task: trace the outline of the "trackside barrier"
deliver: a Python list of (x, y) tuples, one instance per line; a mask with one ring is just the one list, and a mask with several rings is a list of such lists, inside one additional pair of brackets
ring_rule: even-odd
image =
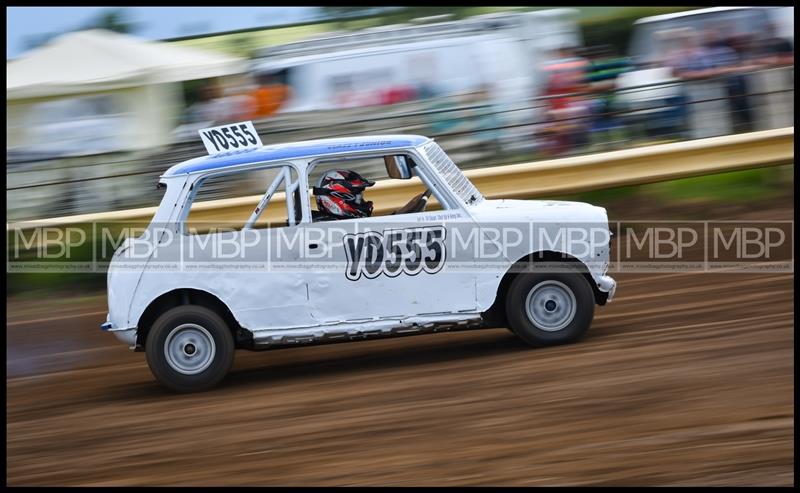
[[(794, 127), (776, 129), (572, 157), (471, 170), (464, 172), (485, 197), (491, 199), (505, 198), (526, 199), (622, 186), (642, 184), (762, 167), (784, 165), (794, 163)], [(202, 202), (193, 205), (190, 221), (215, 222), (220, 226), (235, 224), (242, 225), (259, 201), (262, 195)], [(7, 225), (7, 230), (97, 222), (148, 222), (158, 207), (136, 209), (26, 221)], [(368, 190), (368, 197), (375, 205), (374, 215), (386, 214), (403, 206), (413, 196), (423, 191), (422, 183), (416, 178), (409, 180), (382, 180)], [(261, 217), (276, 225), (285, 220), (286, 207), (269, 207)], [(285, 203), (282, 192), (272, 196), (275, 204)]]

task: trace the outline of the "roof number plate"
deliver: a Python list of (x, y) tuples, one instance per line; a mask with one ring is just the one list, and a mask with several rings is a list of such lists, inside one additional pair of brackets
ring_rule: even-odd
[(258, 148), (262, 147), (262, 143), (260, 137), (251, 121), (247, 121), (203, 129), (198, 131), (209, 155), (213, 156)]

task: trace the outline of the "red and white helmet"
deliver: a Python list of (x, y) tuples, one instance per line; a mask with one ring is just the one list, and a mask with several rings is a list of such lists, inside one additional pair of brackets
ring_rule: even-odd
[(373, 186), (375, 182), (366, 179), (354, 171), (337, 169), (325, 172), (320, 179), (318, 185), (313, 190), (319, 211), (330, 216), (340, 219), (370, 217), (373, 210), (373, 202), (363, 200), (362, 194), (367, 187)]

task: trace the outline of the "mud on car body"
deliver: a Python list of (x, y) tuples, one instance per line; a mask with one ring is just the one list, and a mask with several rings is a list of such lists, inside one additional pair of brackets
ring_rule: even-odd
[[(331, 139), (263, 146), (250, 122), (217, 129), (217, 141), (211, 131), (200, 131), (210, 154), (172, 166), (159, 179), (166, 192), (144, 236), (127, 239), (115, 253), (108, 270), (109, 315), (103, 327), (135, 351), (144, 351), (153, 374), (164, 385), (181, 392), (204, 390), (218, 384), (230, 369), (236, 349), (258, 350), (464, 329), (507, 327), (531, 346), (563, 344), (583, 338), (591, 323), (595, 306), (611, 301), (617, 284), (607, 274), (610, 239), (606, 210), (578, 202), (485, 199), (433, 139), (415, 135), (390, 135)], [(374, 189), (417, 184), (426, 190), (389, 215), (316, 222), (309, 174), (328, 163), (382, 157), (389, 178)], [(227, 177), (246, 170), (273, 170), (276, 176), (242, 229), (192, 234), (187, 227), (187, 216), (198, 189), (208, 177)], [(285, 206), (288, 218), (283, 224), (259, 228), (258, 221), (266, 209)], [(216, 240), (240, 245), (235, 255), (220, 258)], [(437, 201), (438, 209), (425, 211), (429, 196)]]

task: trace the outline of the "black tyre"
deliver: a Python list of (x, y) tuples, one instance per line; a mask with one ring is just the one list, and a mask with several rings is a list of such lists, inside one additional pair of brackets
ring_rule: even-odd
[(168, 310), (155, 321), (148, 334), (145, 346), (147, 362), (153, 374), (160, 383), (175, 391), (185, 393), (206, 390), (218, 384), (226, 375), (233, 364), (235, 348), (234, 339), (227, 325), (217, 313), (204, 307), (193, 305), (183, 305)]
[(593, 319), (595, 302), (592, 289), (587, 280), (581, 273), (525, 273), (517, 276), (510, 285), (506, 300), (506, 313), (511, 330), (530, 346), (549, 346), (570, 343), (578, 340), (586, 334)]

